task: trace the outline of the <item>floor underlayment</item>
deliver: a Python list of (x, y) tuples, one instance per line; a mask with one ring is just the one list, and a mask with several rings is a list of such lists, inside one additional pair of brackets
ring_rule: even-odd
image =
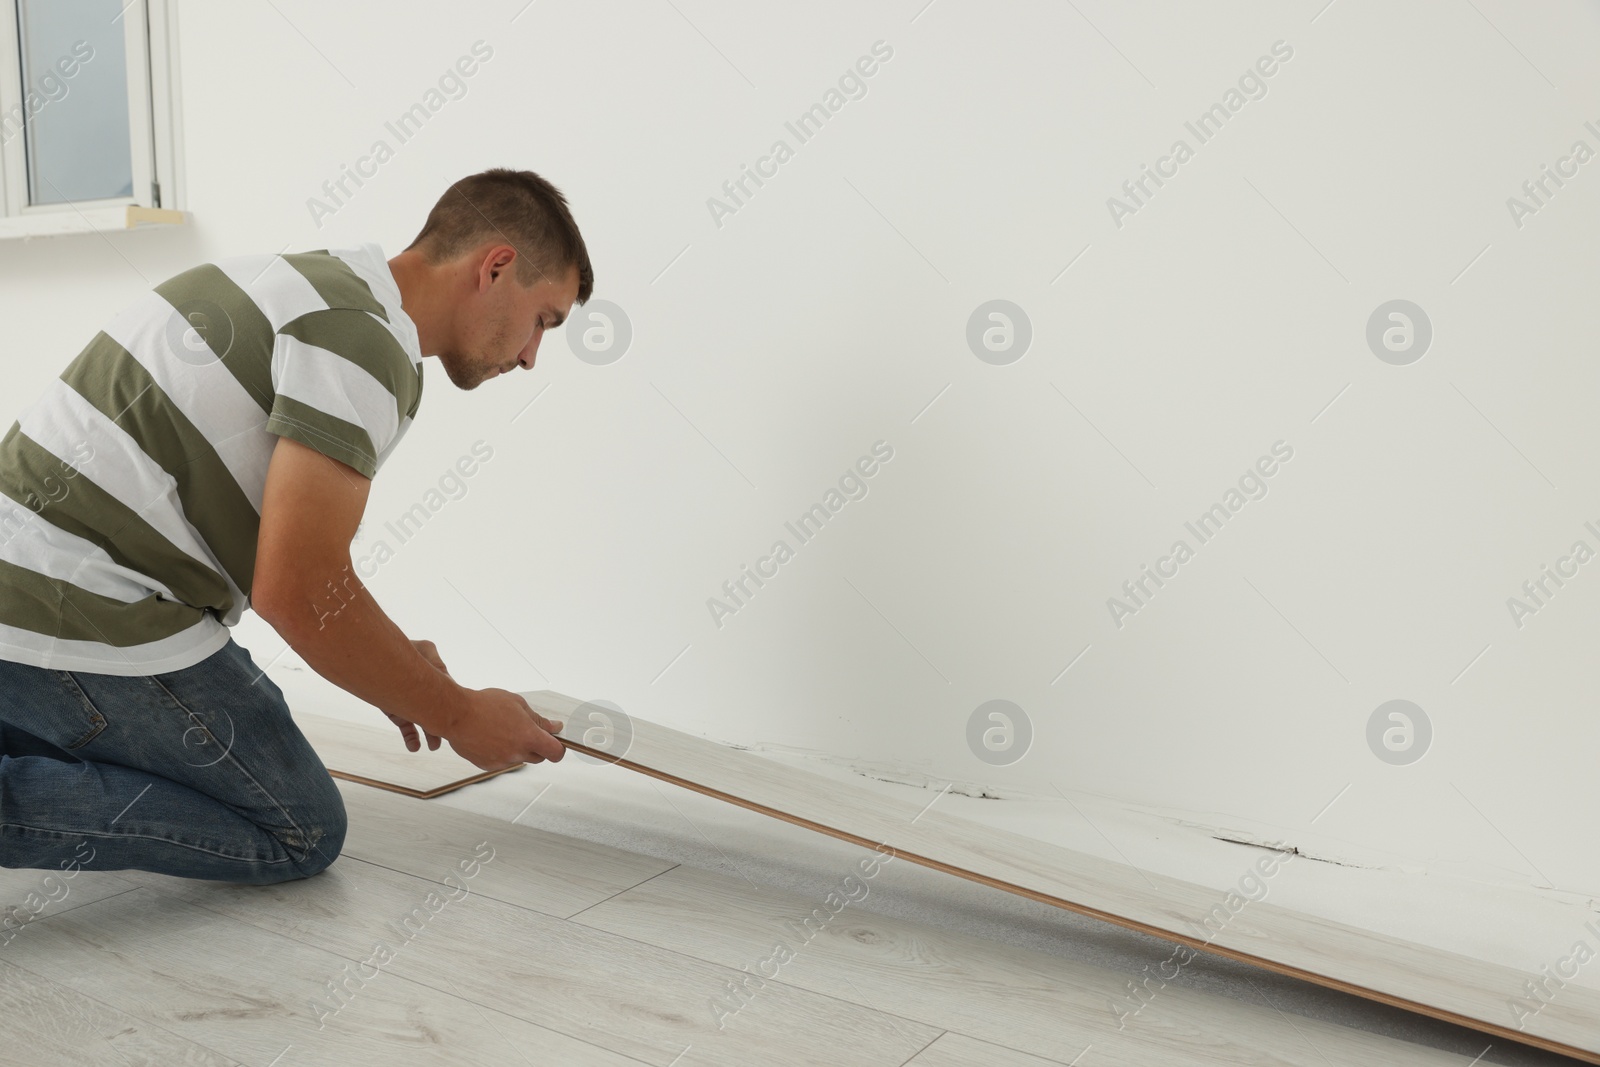
[[(673, 787), (578, 760), (571, 752), (559, 767), (534, 766), (436, 801), (527, 823), (767, 884), (816, 892), (821, 871), (838, 870), (853, 847)], [(1279, 907), (1301, 907), (1373, 930), (1458, 950), (1490, 946), (1494, 959), (1538, 973), (1552, 935), (1579, 926), (1588, 902), (1560, 900), (1466, 880), (1408, 874), (1397, 865), (1347, 866), (1308, 858), (1283, 868), (1270, 890)], [(937, 802), (940, 810), (1020, 830), (1034, 822), (1051, 830), (1039, 837), (1116, 861), (1222, 888), (1237, 880), (1260, 850), (1225, 838), (1251, 839), (1252, 829), (1133, 809), (1091, 797), (997, 803), (945, 792)], [(1170, 954), (1168, 944), (903, 863), (866, 909), (889, 908), (932, 924), (1118, 969), (1150, 988), (1150, 968)], [(1223, 991), (1247, 1001), (1264, 997), (1286, 1012), (1389, 1033), (1491, 1062), (1560, 1062), (1498, 1041), (1226, 961), (1197, 956), (1170, 985)], [(770, 752), (763, 755), (894, 796), (933, 799), (937, 791), (878, 781), (826, 761)], [(372, 722), (372, 709), (322, 706), (316, 710)], [(1474, 915), (1494, 918), (1467, 930), (1461, 921)]]

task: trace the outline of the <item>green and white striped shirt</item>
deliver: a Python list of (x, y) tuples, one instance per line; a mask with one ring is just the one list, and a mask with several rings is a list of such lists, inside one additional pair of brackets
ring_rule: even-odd
[(252, 583), (265, 478), (278, 436), (290, 437), (373, 477), (406, 432), (421, 402), (422, 370), (418, 337), (380, 246), (370, 243), (354, 249), (230, 258), (192, 268), (157, 286), (99, 332), (0, 441), (0, 658), (47, 668), (129, 676), (167, 673), (194, 665), (223, 647), (246, 606)]

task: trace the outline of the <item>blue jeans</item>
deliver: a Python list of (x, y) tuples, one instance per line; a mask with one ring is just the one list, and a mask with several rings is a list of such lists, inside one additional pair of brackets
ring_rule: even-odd
[(330, 865), (342, 849), (347, 823), (342, 797), (322, 762), (293, 722), (280, 689), (257, 668), (247, 651), (232, 641), (190, 669), (138, 678), (48, 669), (0, 660), (0, 867), (64, 869), (74, 859), (85, 869), (133, 869), (233, 883), (267, 884), (312, 876)]

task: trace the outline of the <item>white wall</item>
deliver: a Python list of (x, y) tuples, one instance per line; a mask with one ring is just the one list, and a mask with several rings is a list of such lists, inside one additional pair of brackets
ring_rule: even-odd
[[(433, 364), (418, 426), (376, 483), (363, 544), (412, 504), (480, 438), (495, 456), (370, 583), (412, 636), (434, 638), (458, 675), (473, 685), (556, 689), (721, 739), (789, 745), (1052, 795), (1054, 786), (1273, 824), (1433, 861), (1476, 860), (1534, 884), (1600, 890), (1595, 850), (1572, 846), (1598, 807), (1594, 637), (1600, 620), (1600, 562), (1589, 565), (1519, 629), (1505, 602), (1600, 520), (1593, 285), (1600, 163), (1591, 163), (1518, 228), (1505, 201), (1580, 139), (1600, 151), (1596, 7), (1575, 2), (1122, 4), (812, 3), (785, 8), (717, 2), (388, 4), (381, 19), (364, 5), (277, 0), (276, 5), (181, 5), (190, 230), (0, 245), (7, 422), (115, 310), (147, 286), (208, 257), (377, 241), (398, 252), (450, 180), (493, 164), (537, 169), (567, 191), (597, 267), (597, 295), (626, 309), (634, 341), (621, 361), (594, 367), (551, 335), (534, 370), (459, 394)], [(879, 439), (895, 449), (869, 488), (718, 629), (706, 601), (776, 539)], [(336, 214), (315, 224), (306, 202), (377, 139), (480, 39), (494, 55)], [(715, 223), (706, 200), (757, 158), (879, 40), (894, 56), (734, 215)], [(1026, 757), (1003, 769), (980, 762), (966, 746), (968, 715), (992, 697), (1020, 704), (1036, 733)], [(1397, 297), (1417, 302), (1433, 322), (1432, 348), (1411, 366), (1380, 362), (1364, 339), (1373, 309)], [(998, 297), (1022, 306), (1034, 329), (1027, 355), (1004, 367), (978, 360), (964, 336), (974, 308)], [(1419, 703), (1435, 731), (1422, 761), (1393, 767), (1367, 747), (1368, 717), (1394, 697)], [(1294, 455), (1207, 545), (1183, 529), (1281, 439)], [(1280, 40), (1294, 53), (1208, 144), (1184, 129)], [(1119, 629), (1105, 602), (1181, 537), (1198, 551)], [(1117, 227), (1106, 201), (1182, 137), (1197, 151), (1145, 206)], [(239, 635), (264, 664), (283, 644), (255, 622)]]

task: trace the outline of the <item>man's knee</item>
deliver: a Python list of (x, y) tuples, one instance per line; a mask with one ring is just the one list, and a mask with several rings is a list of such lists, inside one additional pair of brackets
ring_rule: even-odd
[(348, 828), (348, 816), (341, 796), (330, 778), (327, 785), (325, 800), (311, 812), (303, 816), (297, 825), (279, 834), (279, 839), (291, 857), (294, 873), (289, 875), (289, 879), (310, 877), (324, 871), (341, 853)]
[(319, 873), (332, 864), (342, 851), (348, 824), (342, 808), (335, 817), (331, 816), (307, 828), (307, 841), (297, 865), (307, 878)]

